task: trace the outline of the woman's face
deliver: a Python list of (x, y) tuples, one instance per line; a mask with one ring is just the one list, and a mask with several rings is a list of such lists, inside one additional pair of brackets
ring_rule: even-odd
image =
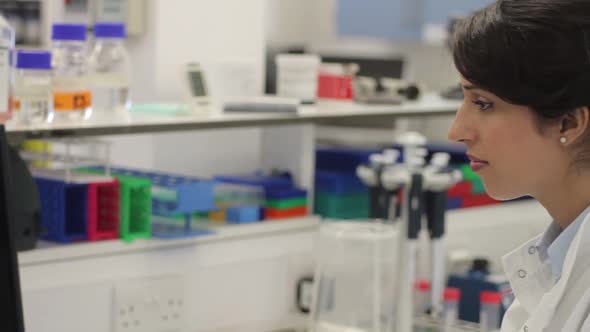
[(543, 181), (551, 176), (557, 176), (565, 169), (560, 155), (559, 138), (552, 134), (556, 130), (550, 130), (546, 133), (541, 133), (537, 126), (536, 116), (530, 108), (507, 103), (493, 94), (480, 89), (464, 79), (461, 79), (465, 97), (449, 132), (449, 139), (463, 143), (467, 146), (468, 154), (473, 170), (480, 175), (488, 194), (497, 200), (508, 200), (528, 195), (535, 196), (550, 186), (549, 181)]

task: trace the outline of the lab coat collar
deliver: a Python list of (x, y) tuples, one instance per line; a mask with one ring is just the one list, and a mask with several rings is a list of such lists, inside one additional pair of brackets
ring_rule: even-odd
[[(579, 258), (590, 256), (590, 227), (585, 226), (590, 215), (586, 214), (583, 221), (566, 254), (560, 280), (555, 284), (550, 262), (538, 249), (538, 244), (543, 242), (543, 238), (547, 239), (555, 235), (547, 234), (554, 229), (550, 225), (547, 231), (529, 241), (514, 251), (504, 256), (502, 260), (506, 274), (509, 280), (515, 297), (530, 315), (542, 303), (548, 312), (555, 310), (564, 293), (570, 278), (577, 271), (572, 271), (577, 268), (584, 269), (588, 266), (576, 266), (575, 261), (588, 261)], [(552, 293), (550, 299), (542, 300), (549, 291)]]
[(543, 234), (534, 238), (512, 252), (503, 257), (502, 261), (506, 275), (510, 283), (514, 295), (529, 314), (536, 308), (545, 293), (549, 291), (554, 284), (551, 267), (547, 259), (540, 258), (541, 254), (537, 251), (537, 245), (543, 240)]
[(556, 227), (557, 237), (551, 242), (547, 248), (547, 253), (555, 280), (559, 280), (562, 274), (563, 266), (568, 250), (586, 217), (590, 211), (590, 207), (588, 207), (568, 226), (562, 231), (561, 227), (556, 223), (554, 221), (551, 228)]

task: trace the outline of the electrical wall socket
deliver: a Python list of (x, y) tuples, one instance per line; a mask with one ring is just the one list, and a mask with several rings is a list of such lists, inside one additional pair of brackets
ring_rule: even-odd
[(154, 278), (130, 280), (116, 284), (114, 288), (113, 305), (113, 332), (179, 332), (184, 331), (186, 310), (185, 285), (184, 279), (179, 276), (165, 276)]

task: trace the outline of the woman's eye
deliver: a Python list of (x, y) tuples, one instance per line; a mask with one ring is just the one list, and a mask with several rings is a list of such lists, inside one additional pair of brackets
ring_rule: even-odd
[(472, 102), (475, 105), (482, 111), (484, 111), (488, 110), (493, 107), (493, 103), (480, 100), (476, 100)]

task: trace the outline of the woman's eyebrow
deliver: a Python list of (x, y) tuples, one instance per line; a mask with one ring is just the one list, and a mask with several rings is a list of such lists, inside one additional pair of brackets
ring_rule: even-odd
[(466, 84), (462, 84), (463, 89), (468, 90), (481, 90), (481, 88), (477, 86), (469, 84), (465, 85)]

